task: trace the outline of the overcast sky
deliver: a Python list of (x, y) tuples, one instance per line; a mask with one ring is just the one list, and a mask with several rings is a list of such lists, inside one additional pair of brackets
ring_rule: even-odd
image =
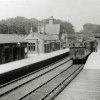
[(47, 18), (51, 16), (54, 16), (54, 18), (60, 19), (64, 21), (68, 21), (72, 23), (76, 31), (78, 31), (82, 29), (82, 25), (86, 23), (89, 23), (100, 24), (100, 0), (0, 0), (0, 20), (8, 18), (16, 17), (17, 16), (21, 16), (29, 18), (43, 19)]

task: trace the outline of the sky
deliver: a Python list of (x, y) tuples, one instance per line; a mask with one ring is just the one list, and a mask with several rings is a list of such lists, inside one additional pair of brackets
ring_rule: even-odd
[(100, 0), (0, 0), (0, 20), (4, 19), (11, 18), (18, 16), (22, 16), (28, 18), (35, 18), (40, 20), (48, 18), (51, 16), (52, 16), (56, 19), (62, 19), (60, 20), (71, 22), (74, 27), (75, 30), (78, 31), (82, 30), (82, 26), (86, 23), (100, 24)]

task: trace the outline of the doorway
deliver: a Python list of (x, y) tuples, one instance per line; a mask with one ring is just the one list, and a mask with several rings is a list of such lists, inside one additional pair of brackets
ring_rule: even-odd
[(17, 60), (17, 47), (14, 47), (13, 50), (13, 60)]
[(9, 52), (9, 47), (8, 47), (6, 48), (5, 49), (5, 62), (9, 62), (10, 53)]

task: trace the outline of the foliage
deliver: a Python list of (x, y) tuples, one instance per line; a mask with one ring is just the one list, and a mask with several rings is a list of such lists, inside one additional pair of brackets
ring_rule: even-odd
[[(0, 23), (0, 33), (4, 34), (8, 34), (6, 33), (11, 34), (23, 34), (26, 35), (24, 34), (29, 34), (30, 29), (32, 26), (33, 30), (33, 31), (37, 31), (37, 27), (39, 20), (35, 19), (36, 18), (26, 19), (28, 18), (18, 16), (18, 17), (6, 19), (7, 20), (1, 20)], [(62, 27), (66, 29), (67, 33), (74, 33), (74, 30), (72, 24), (68, 22), (64, 22), (60, 20), (56, 20), (55, 18), (55, 23), (57, 23), (61, 24)], [(40, 21), (43, 22), (47, 23), (48, 19), (46, 19), (44, 20)]]
[(89, 23), (87, 23), (83, 25), (83, 28), (85, 32), (91, 32), (96, 33), (100, 33), (100, 25), (93, 24)]

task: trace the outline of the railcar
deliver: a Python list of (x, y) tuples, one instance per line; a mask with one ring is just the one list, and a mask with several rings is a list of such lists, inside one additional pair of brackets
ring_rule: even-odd
[(70, 56), (73, 58), (73, 62), (76, 63), (85, 63), (86, 60), (88, 55), (90, 54), (90, 50), (89, 52), (85, 47), (71, 47), (70, 50)]
[(72, 44), (70, 47), (70, 55), (73, 59), (73, 60), (76, 64), (78, 62), (79, 63), (84, 62), (84, 64), (90, 54), (93, 52), (96, 52), (97, 51), (98, 41), (97, 40), (93, 38), (94, 39), (85, 39), (82, 41), (77, 41), (73, 43)]
[(88, 49), (88, 51), (93, 52), (97, 51), (97, 47), (98, 43), (96, 40), (86, 40), (88, 41), (84, 41), (83, 43), (86, 49)]
[(97, 41), (93, 40), (87, 40), (79, 43), (78, 44), (77, 46), (77, 42), (74, 46), (70, 47), (70, 55), (73, 59), (73, 62), (76, 63), (85, 63), (89, 55), (93, 52), (97, 51), (97, 43), (98, 45)]
[(83, 59), (84, 58), (86, 54), (85, 55), (86, 51), (85, 53), (85, 48), (83, 47), (71, 47), (70, 50), (70, 55), (71, 55), (73, 59)]

